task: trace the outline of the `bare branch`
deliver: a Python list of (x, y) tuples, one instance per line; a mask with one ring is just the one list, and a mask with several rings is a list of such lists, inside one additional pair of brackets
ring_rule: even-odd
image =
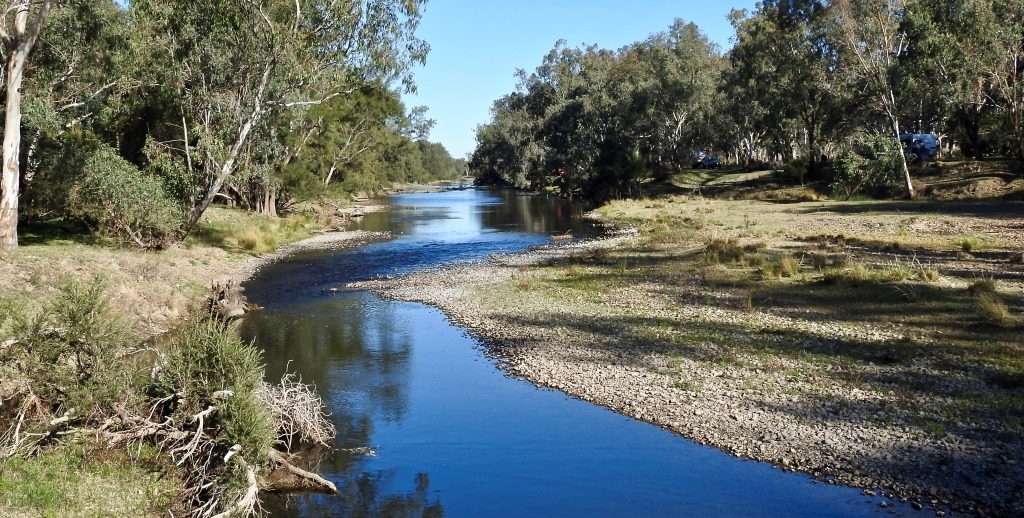
[(77, 102), (71, 103), (66, 104), (58, 108), (57, 111), (64, 111), (73, 108), (84, 106), (89, 101), (97, 97), (106, 90), (110, 89), (117, 85), (117, 81), (106, 84), (98, 89), (93, 93), (84, 101)]

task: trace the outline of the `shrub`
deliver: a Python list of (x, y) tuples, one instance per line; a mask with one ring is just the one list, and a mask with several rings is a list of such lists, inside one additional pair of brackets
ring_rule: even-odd
[(130, 360), (120, 357), (131, 341), (126, 325), (113, 313), (104, 281), (97, 277), (88, 282), (67, 281), (60, 285), (56, 298), (32, 316), (24, 309), (6, 311), (6, 335), (11, 336), (12, 346), (0, 350), (0, 363), (17, 366), (20, 375), (26, 379), (35, 393), (53, 410), (74, 408), (76, 417), (112, 408), (114, 403), (132, 399), (131, 385), (136, 381)]
[(210, 406), (218, 407), (213, 422), (224, 430), (216, 440), (227, 447), (238, 443), (251, 461), (261, 460), (273, 445), (276, 435), (273, 419), (266, 405), (259, 400), (256, 392), (261, 386), (264, 371), (260, 352), (251, 345), (243, 342), (238, 338), (234, 326), (220, 321), (205, 319), (191, 322), (181, 330), (166, 358), (157, 380), (156, 391), (163, 396), (180, 395), (174, 412), (178, 422), (188, 422), (192, 417)]
[(871, 135), (840, 153), (836, 162), (832, 190), (846, 200), (862, 192), (880, 195), (889, 190), (902, 176), (903, 155), (900, 143), (890, 136), (882, 135)]
[(71, 190), (69, 211), (72, 216), (91, 222), (103, 233), (114, 236), (124, 242), (131, 242), (141, 247), (148, 247), (160, 244), (174, 233), (183, 221), (184, 214), (181, 207), (165, 192), (161, 179), (145, 174), (132, 164), (119, 156), (112, 148), (101, 146), (85, 160), (81, 180)]

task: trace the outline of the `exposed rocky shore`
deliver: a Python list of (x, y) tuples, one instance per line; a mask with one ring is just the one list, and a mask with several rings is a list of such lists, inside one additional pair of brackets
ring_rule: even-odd
[[(484, 261), (458, 264), (387, 280), (370, 280), (347, 287), (372, 290), (390, 298), (427, 303), (437, 307), (488, 345), (489, 350), (508, 373), (671, 430), (687, 438), (747, 458), (806, 473), (823, 482), (850, 485), (941, 517), (951, 510), (979, 515), (1024, 516), (1024, 453), (1017, 428), (1004, 424), (997, 410), (988, 419), (930, 432), (919, 425), (921, 412), (942, 412), (942, 396), (930, 391), (934, 383), (963, 384), (975, 383), (924, 365), (896, 371), (884, 362), (848, 365), (846, 373), (822, 372), (845, 368), (750, 352), (771, 341), (814, 340), (817, 350), (858, 342), (896, 342), (908, 339), (897, 328), (868, 327), (826, 319), (804, 319), (773, 311), (741, 311), (710, 303), (694, 287), (692, 300), (680, 300), (677, 289), (670, 298), (657, 283), (625, 286), (601, 292), (600, 301), (583, 297), (555, 306), (537, 293), (535, 279), (563, 258), (621, 245), (636, 237), (627, 231), (606, 238), (584, 242), (559, 242), (519, 254), (495, 255)], [(930, 378), (918, 391), (912, 381), (870, 387), (856, 380), (889, 376)], [(665, 335), (682, 336), (683, 347), (666, 347)], [(833, 383), (839, 376), (851, 383)]]

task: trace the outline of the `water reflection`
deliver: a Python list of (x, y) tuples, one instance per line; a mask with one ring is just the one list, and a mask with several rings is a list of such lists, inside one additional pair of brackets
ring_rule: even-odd
[(274, 500), (267, 507), (272, 514), (281, 516), (294, 515), (307, 515), (309, 509), (334, 508), (339, 516), (364, 517), (418, 517), (431, 518), (444, 516), (444, 509), (438, 498), (430, 489), (430, 479), (427, 473), (417, 473), (413, 480), (413, 489), (406, 493), (390, 493), (384, 489), (397, 486), (392, 473), (384, 472), (358, 472), (348, 474), (338, 485), (341, 494), (335, 496), (319, 495), (305, 495), (283, 500)]
[(449, 324), (441, 312), (420, 304), (386, 301), (366, 292), (327, 290), (350, 281), (522, 249), (546, 241), (555, 233), (593, 234), (595, 230), (576, 217), (581, 211), (560, 200), (540, 200), (506, 192), (467, 190), (393, 197), (397, 210), (367, 215), (361, 225), (366, 230), (390, 230), (395, 237), (348, 251), (300, 255), (267, 268), (245, 287), (250, 298), (266, 308), (245, 318), (241, 332), (264, 350), (269, 379), (276, 379), (288, 368), (318, 386), (339, 432), (335, 451), (312, 468), (338, 484), (341, 495), (308, 495), (265, 504), (276, 516), (433, 516), (437, 515), (570, 516), (788, 515), (793, 516), (860, 516), (876, 514), (879, 504), (851, 489), (812, 484), (806, 477), (781, 473), (764, 464), (740, 461), (715, 450), (700, 447), (660, 429), (502, 375), (464, 331)]

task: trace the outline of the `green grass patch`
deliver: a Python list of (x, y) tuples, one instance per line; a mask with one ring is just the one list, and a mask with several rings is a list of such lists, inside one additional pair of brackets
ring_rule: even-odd
[(30, 460), (16, 457), (0, 461), (0, 509), (16, 514), (53, 517), (74, 516), (145, 516), (168, 515), (178, 491), (171, 477), (164, 477), (154, 460), (155, 450), (147, 446), (135, 451), (139, 454), (133, 459), (121, 450), (106, 450), (99, 446), (87, 447), (80, 443), (62, 443), (53, 449), (46, 450)]

